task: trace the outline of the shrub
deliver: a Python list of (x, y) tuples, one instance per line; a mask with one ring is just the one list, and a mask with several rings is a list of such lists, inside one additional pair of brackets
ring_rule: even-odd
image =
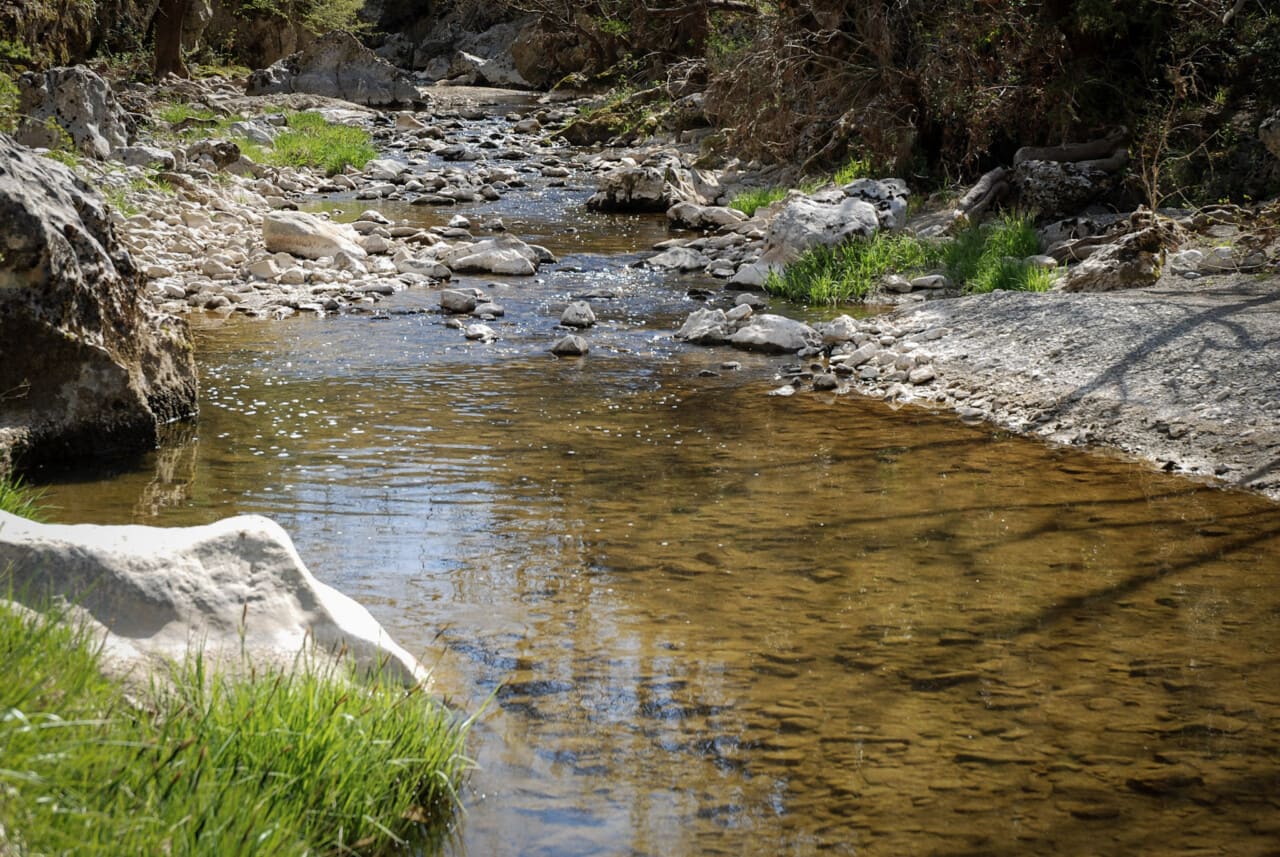
[(0, 133), (13, 133), (18, 125), (18, 114), (19, 92), (14, 79), (7, 73), (0, 71)]

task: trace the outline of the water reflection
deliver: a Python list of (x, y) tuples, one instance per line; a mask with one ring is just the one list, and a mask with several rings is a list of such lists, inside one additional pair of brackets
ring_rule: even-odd
[[(1251, 496), (1220, 492), (1107, 458), (1078, 455), (850, 397), (767, 398), (771, 360), (747, 358), (742, 372), (698, 377), (724, 355), (677, 349), (654, 336), (688, 304), (675, 289), (653, 297), (654, 329), (602, 324), (599, 350), (583, 362), (551, 359), (532, 321), (497, 349), (464, 345), (434, 317), (304, 320), (276, 325), (227, 323), (200, 331), (205, 400), (197, 437), (168, 446), (139, 473), (55, 487), (65, 519), (189, 523), (243, 511), (270, 514), (290, 530), (316, 574), (364, 601), (411, 648), (429, 654), (455, 702), (473, 708), (497, 691), (473, 748), (481, 765), (453, 851), (475, 854), (1027, 854), (1275, 851), (1278, 773), (1280, 509)], [(551, 282), (512, 289), (527, 320), (575, 286)]]

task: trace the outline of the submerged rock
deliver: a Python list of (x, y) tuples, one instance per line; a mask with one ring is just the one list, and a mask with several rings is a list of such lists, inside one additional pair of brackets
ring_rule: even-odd
[(589, 345), (585, 339), (576, 335), (568, 335), (558, 340), (551, 348), (551, 352), (558, 356), (581, 356), (586, 355), (589, 351)]
[(150, 448), (156, 444), (158, 425), (196, 414), (196, 377), (189, 332), (183, 320), (154, 312), (144, 297), (144, 279), (118, 241), (102, 199), (59, 163), (37, 156), (0, 134), (0, 223), (6, 224), (0, 245), (0, 472), (15, 461), (26, 464)]
[(286, 532), (277, 523), (260, 516), (238, 516), (204, 526), (175, 528), (39, 524), (0, 511), (0, 570), (0, 580), (19, 602), (36, 609), (59, 600), (73, 605), (92, 630), (102, 635), (107, 656), (130, 663), (181, 657), (193, 650), (228, 665), (246, 653), (252, 662), (290, 665), (299, 653), (315, 648), (327, 653), (345, 652), (362, 670), (383, 672), (410, 684), (427, 679), (428, 674), (418, 661), (395, 643), (363, 606), (316, 579), (305, 566)]

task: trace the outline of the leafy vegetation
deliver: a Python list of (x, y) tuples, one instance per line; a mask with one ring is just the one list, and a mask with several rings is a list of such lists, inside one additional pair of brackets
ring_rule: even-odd
[(16, 130), (18, 123), (18, 114), (19, 92), (14, 79), (7, 73), (0, 71), (0, 133), (12, 133)]
[(462, 754), (467, 726), (421, 692), (308, 670), (260, 673), (242, 680), (209, 671), (198, 657), (174, 673), (172, 686), (153, 689), (144, 709), (129, 704), (118, 685), (101, 676), (97, 645), (58, 611), (45, 615), (0, 610), (0, 671), (7, 677), (0, 690), (0, 749), (0, 816), (17, 854), (337, 854), (380, 853), (446, 818), (455, 805), (457, 789), (470, 764)]
[(358, 169), (363, 167), (378, 154), (369, 134), (361, 128), (329, 123), (319, 113), (295, 113), (287, 117), (288, 130), (280, 134), (269, 148), (244, 140), (237, 141), (243, 151), (253, 160), (273, 165), (321, 168), (329, 175), (334, 175), (350, 165)]
[(1039, 253), (1039, 240), (1029, 217), (1009, 215), (994, 225), (971, 226), (953, 240), (938, 244), (902, 234), (878, 233), (869, 240), (848, 242), (834, 247), (818, 246), (810, 249), (780, 273), (772, 273), (765, 284), (765, 290), (793, 301), (814, 304), (833, 304), (863, 300), (874, 291), (883, 276), (894, 273), (910, 274), (938, 268), (969, 293), (1003, 290), (1044, 291), (1052, 286), (1052, 273), (1023, 261), (1027, 257)]
[(261, 15), (302, 22), (306, 29), (315, 34), (321, 34), (334, 30), (345, 30), (355, 33), (362, 33), (370, 29), (370, 25), (358, 16), (366, 0), (243, 0), (239, 4), (238, 14), (242, 17)]

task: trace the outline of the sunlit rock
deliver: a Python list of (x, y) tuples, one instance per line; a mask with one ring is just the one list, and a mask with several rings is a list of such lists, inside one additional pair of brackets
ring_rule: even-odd
[(181, 658), (191, 650), (228, 664), (246, 655), (253, 661), (288, 666), (299, 653), (314, 650), (348, 655), (364, 670), (381, 670), (410, 684), (428, 678), (424, 667), (393, 641), (364, 607), (315, 578), (305, 566), (286, 532), (277, 523), (260, 516), (233, 517), (205, 526), (176, 528), (39, 524), (0, 511), (0, 570), (0, 579), (18, 601), (36, 609), (55, 600), (74, 605), (91, 629), (102, 635), (108, 657), (145, 663), (158, 658)]

